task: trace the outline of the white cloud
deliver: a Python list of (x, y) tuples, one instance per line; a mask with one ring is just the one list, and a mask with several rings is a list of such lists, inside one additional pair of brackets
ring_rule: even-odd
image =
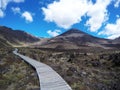
[(116, 1), (114, 5), (114, 7), (118, 8), (120, 5), (120, 0), (114, 0)]
[(26, 1), (24, 0), (10, 0), (16, 3), (20, 3)]
[(55, 1), (51, 4), (48, 4), (47, 8), (43, 7), (42, 9), (45, 16), (45, 18), (44, 19), (49, 22), (53, 22), (57, 24), (60, 27), (67, 29), (71, 27), (73, 25), (77, 23), (79, 23), (83, 20), (81, 20), (82, 17), (87, 15), (89, 18), (86, 23), (86, 27), (87, 26), (91, 29), (89, 30), (95, 32), (100, 28), (101, 28), (102, 25), (106, 20), (107, 22), (108, 16), (107, 6), (111, 3), (111, 0), (96, 0), (96, 3), (93, 4), (91, 0), (60, 0), (59, 2)]
[(2, 9), (6, 9), (7, 5), (11, 2), (18, 3), (24, 2), (24, 0), (1, 0), (0, 3), (0, 8)]
[(10, 1), (11, 0), (1, 0), (0, 3), (0, 9), (3, 9), (1, 10), (6, 9), (7, 6)]
[(0, 0), (0, 17), (4, 17), (4, 11), (6, 10), (7, 6), (10, 2), (19, 3), (24, 2), (24, 0)]
[(14, 13), (14, 14), (19, 13), (20, 14), (21, 13), (21, 9), (18, 7), (13, 7), (11, 8)]
[(81, 17), (84, 16), (87, 11), (88, 10), (91, 3), (89, 2), (87, 1), (89, 0), (60, 0), (59, 2), (55, 1), (51, 4), (48, 5), (47, 8), (43, 7), (42, 9), (45, 16), (45, 20), (49, 22), (54, 22), (60, 27), (67, 29), (71, 27), (73, 25), (80, 22), (81, 21)]
[(4, 17), (4, 13), (0, 8), (0, 18)]
[(61, 32), (61, 30), (57, 30), (51, 31), (53, 30), (48, 30), (47, 32), (50, 36), (54, 37), (59, 35)]
[(116, 15), (117, 18), (120, 18), (120, 15)]
[(110, 3), (112, 1), (110, 0), (97, 0), (97, 1), (93, 6), (92, 4), (88, 11), (87, 16), (91, 17), (90, 18), (86, 23), (87, 27), (88, 25), (90, 29), (90, 31), (95, 32), (99, 30), (104, 22), (108, 19), (108, 15), (107, 12), (108, 14), (107, 7)]
[(12, 10), (14, 14), (18, 14), (23, 18), (27, 21), (25, 22), (30, 22), (28, 23), (33, 22), (33, 14), (29, 13), (31, 12), (25, 11), (23, 13), (19, 7), (12, 7), (11, 10)]
[(99, 31), (99, 35), (106, 35), (108, 37), (106, 38), (112, 39), (116, 38), (120, 36), (120, 19), (119, 17), (116, 21), (116, 23), (114, 24), (109, 23), (105, 26), (105, 30), (104, 30), (100, 32)]
[(114, 39), (119, 37), (120, 35), (120, 34), (115, 34), (117, 35), (112, 35), (106, 38), (110, 39)]
[(5, 10), (7, 5), (9, 2), (9, 0), (1, 0), (0, 3), (0, 18), (3, 18), (4, 16), (4, 10)]
[(21, 16), (24, 18), (26, 18), (24, 19), (28, 22), (33, 22), (33, 18), (31, 13), (27, 11), (24, 12), (24, 14), (23, 12)]

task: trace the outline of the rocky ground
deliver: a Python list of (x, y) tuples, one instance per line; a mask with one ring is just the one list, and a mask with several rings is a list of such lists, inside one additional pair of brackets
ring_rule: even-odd
[(34, 69), (19, 58), (12, 53), (12, 51), (15, 49), (9, 48), (4, 48), (0, 49), (0, 90), (39, 90), (39, 83), (37, 75)]
[(93, 50), (89, 51), (79, 50), (76, 51), (72, 50), (51, 50), (47, 49), (45, 50), (41, 49), (37, 49), (23, 48), (25, 49), (20, 49), (20, 51), (19, 52), (25, 55), (35, 59), (41, 62), (45, 63), (49, 65), (55, 70), (69, 83), (73, 90), (120, 90), (120, 85), (119, 87), (120, 79), (120, 51), (118, 50)]

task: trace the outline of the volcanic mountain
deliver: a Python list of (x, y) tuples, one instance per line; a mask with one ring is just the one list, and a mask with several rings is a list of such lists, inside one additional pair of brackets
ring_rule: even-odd
[(66, 49), (77, 49), (91, 47), (99, 47), (106, 48), (104, 45), (110, 44), (110, 40), (96, 37), (90, 35), (77, 29), (71, 29), (66, 32), (56, 37), (50, 39), (45, 43), (41, 46), (47, 48), (51, 48)]
[(23, 31), (19, 30), (13, 30), (10, 28), (4, 26), (0, 26), (0, 45), (1, 47), (4, 46), (2, 47), (6, 46), (19, 45), (23, 45), (24, 44), (36, 42), (40, 40), (40, 39), (33, 36)]

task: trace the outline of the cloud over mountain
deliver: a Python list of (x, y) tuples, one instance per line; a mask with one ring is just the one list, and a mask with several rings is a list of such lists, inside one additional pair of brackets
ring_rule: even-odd
[(53, 30), (48, 30), (47, 32), (50, 36), (54, 37), (59, 35), (61, 32), (61, 30), (57, 30), (51, 31)]
[(108, 23), (105, 28), (106, 29), (100, 32), (99, 31), (99, 35), (103, 34), (101, 35), (107, 35), (109, 39), (114, 39), (120, 36), (120, 18), (117, 19), (115, 24), (112, 23)]
[[(43, 7), (42, 9), (45, 16), (45, 20), (49, 22), (55, 22), (58, 26), (66, 29), (71, 27), (73, 25), (77, 23), (79, 23), (83, 20), (81, 18), (85, 16), (89, 17), (88, 19), (87, 17), (86, 27), (87, 25), (90, 29), (90, 30), (94, 32), (98, 30), (107, 19), (108, 17), (108, 12), (106, 8), (107, 8), (107, 7), (111, 2), (111, 0), (96, 0), (96, 3), (94, 3), (90, 0), (60, 0), (59, 2), (55, 1), (51, 4), (48, 5), (47, 8), (45, 8)], [(101, 10), (100, 8), (101, 6)]]
[(108, 12), (107, 7), (110, 3), (112, 1), (108, 0), (97, 0), (95, 4), (91, 5), (91, 6), (88, 11), (87, 14), (88, 18), (89, 17), (91, 18), (87, 20), (86, 25), (89, 26), (90, 30), (90, 31), (95, 32), (99, 30), (104, 23), (105, 21), (106, 23), (106, 21), (109, 17), (108, 16)]
[[(60, 0), (59, 2), (55, 1), (51, 4), (48, 5), (47, 8), (45, 8), (43, 7), (42, 9), (45, 16), (45, 20), (49, 22), (55, 22), (58, 26), (66, 29), (71, 27), (73, 25), (80, 22), (81, 21), (81, 17), (84, 16), (87, 11), (88, 10), (91, 3), (86, 0), (82, 1), (84, 0)], [(73, 4), (74, 2), (74, 6)]]

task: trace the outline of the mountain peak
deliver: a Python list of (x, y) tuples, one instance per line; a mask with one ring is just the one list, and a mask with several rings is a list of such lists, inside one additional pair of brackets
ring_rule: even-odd
[(69, 31), (73, 32), (71, 31), (75, 32), (79, 32), (81, 31), (75, 28), (73, 28), (68, 30)]
[(81, 37), (81, 34), (84, 35), (88, 33), (85, 33), (77, 29), (73, 28), (60, 35), (61, 36), (67, 36), (72, 35), (76, 36), (80, 35)]
[(85, 33), (80, 30), (73, 28), (69, 30), (66, 32), (69, 33), (67, 32), (71, 33)]

